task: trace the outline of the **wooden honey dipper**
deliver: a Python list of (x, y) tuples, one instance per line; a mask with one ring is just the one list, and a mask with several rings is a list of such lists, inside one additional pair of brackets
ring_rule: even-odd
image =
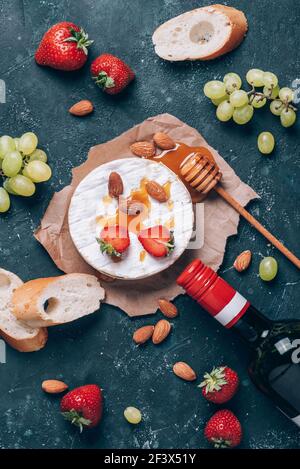
[(300, 268), (300, 259), (298, 258), (290, 251), (274, 236), (248, 212), (226, 191), (217, 183), (222, 179), (222, 174), (212, 157), (212, 161), (200, 153), (194, 153), (188, 158), (184, 160), (180, 166), (180, 170), (181, 174), (185, 180), (193, 188), (204, 195), (208, 194), (212, 189), (216, 192), (253, 226), (269, 241), (297, 267)]

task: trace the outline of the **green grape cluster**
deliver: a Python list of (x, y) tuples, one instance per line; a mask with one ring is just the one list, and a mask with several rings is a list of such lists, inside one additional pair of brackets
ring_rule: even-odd
[(0, 175), (4, 178), (3, 187), (0, 187), (0, 213), (8, 212), (10, 205), (10, 195), (29, 197), (35, 193), (36, 188), (35, 184), (49, 180), (52, 175), (51, 169), (47, 163), (47, 154), (42, 150), (37, 148), (38, 142), (37, 136), (31, 132), (27, 132), (19, 138), (14, 138), (7, 135), (0, 137)]
[[(246, 79), (252, 89), (248, 91), (241, 90), (242, 81), (239, 75), (235, 73), (229, 73), (224, 76), (223, 81), (215, 80), (207, 82), (204, 87), (204, 93), (212, 102), (217, 107), (216, 112), (216, 116), (220, 121), (225, 122), (231, 119), (239, 125), (243, 125), (249, 122), (253, 118), (254, 110), (264, 107), (269, 100), (270, 102), (270, 110), (275, 116), (280, 116), (280, 120), (283, 127), (290, 127), (295, 123), (297, 110), (293, 104), (294, 94), (293, 90), (287, 87), (279, 88), (278, 79), (275, 74), (257, 69), (252, 69), (247, 72)], [(263, 88), (259, 91), (255, 88)]]

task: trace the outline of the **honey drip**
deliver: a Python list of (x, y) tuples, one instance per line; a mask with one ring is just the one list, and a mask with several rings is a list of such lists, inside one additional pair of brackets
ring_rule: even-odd
[(146, 256), (146, 254), (147, 254), (145, 250), (142, 250), (139, 255), (139, 259), (141, 263), (142, 262), (145, 260)]

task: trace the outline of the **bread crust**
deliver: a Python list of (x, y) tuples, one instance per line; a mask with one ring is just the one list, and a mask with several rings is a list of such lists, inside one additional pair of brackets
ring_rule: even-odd
[[(47, 341), (48, 335), (46, 328), (36, 328), (36, 334), (31, 337), (21, 339), (17, 339), (8, 334), (2, 329), (0, 327), (0, 336), (12, 347), (18, 351), (23, 352), (30, 352), (37, 351), (44, 347)], [(15, 274), (0, 268), (0, 274), (5, 275), (13, 284), (15, 289), (20, 288), (23, 284), (22, 280)], [(11, 296), (12, 299), (12, 293)]]
[(156, 52), (159, 56), (165, 60), (174, 61), (189, 60), (193, 61), (198, 60), (206, 61), (215, 59), (231, 51), (240, 45), (246, 35), (248, 28), (247, 20), (243, 12), (234, 8), (219, 4), (215, 4), (201, 8), (198, 8), (187, 13), (192, 15), (193, 13), (201, 10), (205, 11), (214, 9), (220, 13), (224, 14), (228, 19), (231, 29), (230, 33), (223, 45), (219, 47), (214, 51), (204, 56), (202, 55), (198, 57), (189, 57), (185, 56), (180, 59), (169, 58), (160, 56), (157, 52), (158, 45), (154, 41), (154, 37), (156, 33), (160, 28), (164, 28), (164, 26), (168, 21), (157, 28), (152, 37)]
[(15, 349), (20, 352), (33, 352), (38, 351), (46, 345), (48, 337), (48, 332), (46, 328), (40, 328), (37, 335), (30, 339), (24, 339), (18, 340), (11, 337), (2, 331), (0, 331), (1, 336), (9, 345)]
[[(12, 311), (16, 318), (22, 321), (27, 322), (43, 319), (41, 315), (38, 310), (38, 301), (41, 294), (44, 289), (57, 279), (57, 277), (51, 277), (45, 278), (31, 280), (25, 283), (15, 290), (12, 297)], [(61, 276), (66, 277), (67, 275)]]
[(201, 60), (210, 60), (214, 59), (231, 51), (239, 46), (243, 40), (246, 34), (248, 29), (248, 25), (247, 20), (243, 12), (232, 7), (225, 6), (225, 5), (216, 4), (211, 6), (216, 9), (228, 17), (230, 21), (231, 27), (231, 33), (228, 39), (222, 47), (214, 52), (206, 56), (201, 58)]
[[(62, 321), (55, 321), (49, 318), (45, 312), (43, 306), (40, 305), (40, 298), (46, 288), (57, 281), (65, 278), (76, 277), (80, 276), (85, 278), (90, 277), (95, 277), (88, 274), (66, 274), (57, 277), (53, 277), (37, 279), (32, 280), (25, 283), (15, 290), (12, 297), (12, 311), (16, 318), (28, 324), (33, 327), (47, 327), (62, 324)], [(102, 288), (98, 279), (97, 280), (100, 288)], [(102, 289), (104, 294), (104, 290)]]

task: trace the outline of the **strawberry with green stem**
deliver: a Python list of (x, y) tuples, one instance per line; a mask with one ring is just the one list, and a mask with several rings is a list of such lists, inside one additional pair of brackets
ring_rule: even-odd
[(236, 416), (229, 410), (224, 409), (218, 411), (210, 418), (205, 427), (204, 431), (204, 435), (207, 440), (217, 448), (231, 448), (235, 447), (239, 445), (242, 439), (242, 428), (240, 423)]
[(173, 232), (169, 230), (165, 227), (161, 225), (150, 227), (143, 230), (139, 233), (138, 238), (145, 250), (151, 255), (158, 258), (163, 257), (169, 256), (171, 254), (175, 247)]
[(216, 404), (220, 404), (224, 403), (228, 401), (236, 394), (239, 384), (239, 380), (238, 376), (236, 372), (230, 368), (226, 366), (221, 366), (213, 369), (210, 373), (204, 373), (204, 379), (199, 386), (202, 390), (202, 394), (207, 400)]
[(73, 71), (79, 69), (86, 63), (88, 54), (88, 47), (94, 42), (89, 39), (88, 35), (82, 28), (71, 22), (62, 22), (52, 26), (44, 35), (38, 48), (35, 54), (35, 59), (38, 64), (44, 66), (48, 66), (55, 69), (66, 71)]
[(102, 392), (99, 386), (94, 384), (87, 385), (76, 388), (66, 394), (61, 401), (61, 412), (64, 418), (80, 429), (80, 433), (85, 428), (93, 428), (98, 425), (101, 419), (103, 410), (103, 401)]
[(123, 61), (117, 57), (111, 54), (106, 53), (101, 55), (94, 60), (91, 65), (91, 73), (92, 77), (95, 82), (101, 89), (107, 93), (112, 95), (117, 94), (127, 87), (130, 82), (134, 79), (135, 75), (131, 68)]
[(99, 243), (101, 252), (106, 254), (114, 258), (121, 259), (123, 255), (130, 245), (130, 240), (128, 230), (124, 227), (117, 225), (111, 225), (103, 228), (97, 241)]

